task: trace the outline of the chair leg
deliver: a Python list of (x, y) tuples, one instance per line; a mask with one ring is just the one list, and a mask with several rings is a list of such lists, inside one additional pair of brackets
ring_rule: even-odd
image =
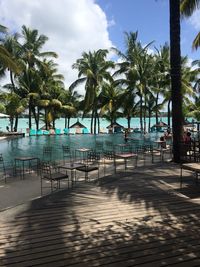
[(180, 175), (180, 188), (182, 188), (182, 168), (181, 166)]
[(43, 187), (42, 182), (42, 176), (41, 179), (41, 197), (43, 194), (42, 185)]

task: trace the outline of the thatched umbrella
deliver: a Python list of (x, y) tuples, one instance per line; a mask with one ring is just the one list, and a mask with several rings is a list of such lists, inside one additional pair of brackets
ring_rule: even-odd
[(77, 128), (75, 129), (80, 128), (86, 128), (86, 126), (85, 126), (77, 120), (77, 122), (76, 122), (68, 128)]
[(160, 128), (164, 127), (168, 127), (168, 124), (165, 123), (161, 121), (159, 121), (158, 124), (153, 125), (152, 127)]

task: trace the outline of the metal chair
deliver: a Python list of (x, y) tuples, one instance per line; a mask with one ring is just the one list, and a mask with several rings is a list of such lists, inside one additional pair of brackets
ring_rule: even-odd
[(6, 174), (6, 170), (4, 161), (3, 156), (4, 155), (0, 154), (0, 173), (2, 173), (3, 178), (6, 184), (6, 178), (7, 178)]
[(96, 171), (97, 171), (98, 175), (97, 179), (99, 180), (99, 176), (100, 160), (100, 153), (98, 152), (93, 151), (89, 151), (87, 155), (87, 157), (83, 165), (83, 166), (76, 168), (76, 170), (83, 172), (85, 172), (85, 181), (88, 181), (89, 179), (89, 175), (88, 177), (89, 172)]
[[(49, 162), (42, 162), (41, 165), (41, 196), (43, 193), (43, 187), (44, 189), (43, 182), (44, 180), (48, 181), (50, 183), (51, 193), (55, 190), (61, 189), (61, 181), (63, 180), (67, 180), (68, 184), (68, 189), (69, 187), (69, 177), (67, 173), (68, 172), (63, 173), (57, 168), (52, 166)], [(49, 186), (48, 187), (49, 189)]]
[(104, 167), (104, 177), (106, 174), (106, 165), (110, 163), (113, 164), (114, 168), (114, 173), (116, 173), (116, 168), (115, 159), (115, 155), (114, 151), (106, 150), (105, 149), (103, 153)]
[(43, 149), (43, 161), (50, 162), (48, 161), (52, 161), (52, 153), (53, 151), (51, 146), (44, 146)]
[(63, 158), (63, 162), (65, 162), (65, 158), (66, 159), (71, 161), (73, 157), (72, 158), (73, 154), (72, 156), (72, 150), (71, 152), (70, 146), (64, 145), (62, 145)]

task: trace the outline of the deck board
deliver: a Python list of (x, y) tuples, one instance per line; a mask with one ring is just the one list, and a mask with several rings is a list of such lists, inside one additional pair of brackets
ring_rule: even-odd
[(138, 168), (133, 171), (119, 173), (114, 177), (109, 176), (102, 179), (99, 185), (95, 182), (85, 183), (78, 183), (76, 187), (70, 190), (65, 190), (33, 201), (22, 207), (13, 208), (13, 216), (7, 217), (6, 211), (0, 213), (0, 266), (22, 267), (27, 266), (74, 266), (78, 267), (91, 266), (144, 266), (200, 266), (200, 188), (193, 183), (187, 172), (184, 172), (184, 184), (182, 190), (180, 190), (178, 166), (171, 164), (165, 164), (156, 166)]

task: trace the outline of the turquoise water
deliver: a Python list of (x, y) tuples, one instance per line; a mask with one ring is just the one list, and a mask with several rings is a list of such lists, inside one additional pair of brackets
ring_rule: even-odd
[[(105, 134), (93, 135), (89, 134), (73, 135), (69, 135), (33, 136), (29, 137), (29, 136), (12, 139), (6, 139), (0, 141), (0, 153), (2, 153), (5, 160), (8, 161), (13, 161), (15, 157), (24, 156), (36, 156), (42, 159), (43, 157), (43, 146), (53, 146), (53, 160), (58, 160), (62, 159), (62, 145), (69, 145), (73, 149), (79, 148), (81, 147), (94, 148), (96, 141), (100, 141), (104, 143), (104, 147), (107, 140), (115, 144), (124, 143), (124, 136), (120, 133), (116, 134)], [(144, 141), (155, 140), (159, 138), (162, 133), (157, 134), (153, 133), (143, 135), (139, 133), (132, 133), (128, 136), (134, 139), (141, 140), (139, 142), (143, 143)], [(28, 119), (20, 119), (18, 131), (26, 132), (27, 125)], [(0, 124), (1, 130), (5, 130), (7, 125), (9, 125), (9, 119), (0, 119)], [(56, 127), (63, 129), (64, 127), (64, 119), (60, 119), (56, 121)], [(132, 121), (131, 127), (139, 127), (139, 119), (135, 117)], [(86, 119), (82, 120), (78, 120), (85, 125), (89, 130), (90, 124), (90, 119)], [(109, 125), (108, 121), (101, 119), (101, 128), (105, 129)], [(126, 119), (118, 119), (118, 123), (126, 127), (127, 123)], [(77, 121), (77, 119), (72, 119), (71, 124)], [(152, 124), (154, 123), (152, 118)]]
[[(1, 140), (0, 143), (0, 153), (2, 153), (5, 160), (10, 161), (14, 160), (15, 157), (24, 156), (35, 156), (41, 159), (43, 158), (43, 146), (53, 146), (53, 160), (58, 160), (62, 159), (62, 145), (69, 145), (73, 149), (83, 147), (90, 148), (94, 148), (97, 140), (103, 142), (105, 148), (106, 141), (110, 141), (114, 144), (124, 143), (124, 135), (120, 133), (118, 134), (107, 134), (93, 135), (89, 134), (73, 135), (62, 135), (40, 136), (22, 137), (18, 138)], [(145, 141), (155, 140), (159, 138), (159, 134), (154, 134), (142, 135), (138, 133), (133, 133), (128, 136), (141, 141), (134, 141), (142, 143)]]
[[(19, 120), (18, 127), (18, 131), (26, 133), (26, 129), (28, 128), (28, 119), (26, 118), (22, 118), (20, 119)], [(6, 126), (10, 126), (9, 119), (7, 118), (0, 118), (0, 130), (2, 131), (6, 131)], [(105, 119), (100, 119), (100, 127), (104, 132), (109, 131), (105, 128), (111, 123)], [(131, 127), (134, 128), (140, 127), (140, 123), (139, 118), (132, 118), (131, 123)], [(64, 120), (63, 118), (56, 120), (56, 128), (64, 129), (64, 124), (65, 126)], [(86, 118), (84, 119), (79, 119), (80, 122), (87, 127), (90, 132), (90, 118)], [(124, 118), (120, 118), (116, 121), (120, 124), (125, 127), (127, 127), (127, 120)], [(78, 120), (76, 118), (72, 118), (70, 121), (70, 126)], [(152, 118), (151, 121), (151, 126), (155, 124), (155, 118)], [(162, 121), (166, 123), (167, 123), (167, 118), (162, 118)], [(44, 122), (40, 122), (40, 127), (44, 126)], [(35, 124), (33, 124), (33, 129), (35, 128)], [(147, 126), (148, 124), (148, 119), (147, 121)]]

